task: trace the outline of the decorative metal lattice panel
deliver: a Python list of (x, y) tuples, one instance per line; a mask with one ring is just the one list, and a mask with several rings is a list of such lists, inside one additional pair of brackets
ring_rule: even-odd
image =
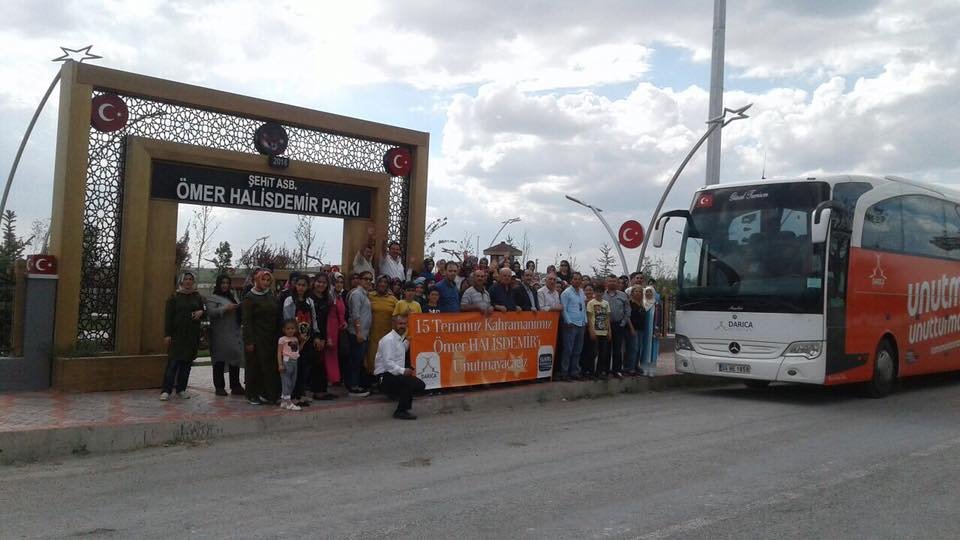
[[(210, 111), (138, 97), (121, 95), (129, 110), (129, 121), (125, 128), (112, 134), (90, 129), (88, 162), (83, 223), (83, 250), (78, 331), (78, 348), (91, 351), (109, 351), (114, 349), (120, 264), (120, 238), (122, 213), (125, 135), (136, 136), (258, 155), (253, 143), (253, 133), (265, 120)], [(296, 126), (285, 126), (290, 140), (284, 156), (294, 160), (378, 173), (384, 173), (383, 155), (392, 145)], [(398, 240), (406, 254), (409, 194), (409, 177), (392, 177), (390, 182), (388, 238)], [(97, 89), (93, 95), (105, 93)]]

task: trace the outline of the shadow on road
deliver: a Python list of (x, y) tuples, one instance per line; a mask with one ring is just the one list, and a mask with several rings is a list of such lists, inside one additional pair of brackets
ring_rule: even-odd
[[(860, 384), (854, 384), (835, 386), (823, 386), (796, 384), (773, 384), (767, 388), (761, 389), (733, 386), (703, 390), (699, 392), (704, 395), (752, 401), (814, 406), (833, 404), (855, 400), (869, 399)], [(960, 372), (937, 374), (911, 377), (901, 380), (895, 392), (886, 399), (896, 399), (897, 395), (910, 394), (917, 392), (930, 391), (941, 388), (960, 388)]]

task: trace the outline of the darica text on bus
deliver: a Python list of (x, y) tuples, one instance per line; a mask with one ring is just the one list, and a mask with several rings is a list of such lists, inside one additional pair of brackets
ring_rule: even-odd
[(671, 218), (686, 219), (679, 263), (679, 284), (676, 302), (676, 369), (681, 372), (740, 378), (753, 387), (776, 381), (832, 385), (863, 382), (872, 396), (889, 394), (898, 377), (960, 369), (960, 194), (896, 177), (870, 177), (853, 175), (718, 185), (697, 191), (690, 209), (663, 213), (654, 230), (654, 245), (661, 246), (666, 222)]

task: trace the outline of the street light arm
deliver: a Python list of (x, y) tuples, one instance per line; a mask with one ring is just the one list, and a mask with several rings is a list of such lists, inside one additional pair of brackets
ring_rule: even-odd
[(565, 198), (577, 204), (590, 208), (590, 205), (587, 204), (581, 201), (580, 200), (569, 195), (565, 195)]
[[(725, 108), (724, 112), (721, 116), (711, 119), (707, 122), (709, 128), (688, 153), (675, 173), (667, 185), (655, 209), (650, 222), (642, 245), (637, 268), (638, 272), (642, 271), (643, 262), (646, 249), (658, 216), (666, 199), (681, 173), (697, 151), (715, 130), (721, 129), (731, 122), (749, 117), (744, 113), (752, 106), (752, 103), (736, 109)], [(734, 114), (728, 119), (724, 119), (728, 113)]]
[(493, 244), (505, 227), (510, 224), (521, 221), (520, 217), (515, 217), (504, 221), (499, 229), (491, 241), (489, 246), (493, 246)]
[(58, 70), (35, 111), (23, 137), (10, 170), (0, 203), (0, 216), (5, 210), (10, 188), (26, 145), (40, 114), (51, 94), (61, 78), (61, 72)]
[(600, 221), (607, 231), (617, 249), (625, 275), (629, 273), (624, 254), (618, 238), (616, 236), (606, 220), (601, 214), (602, 210), (568, 195), (564, 197), (575, 203), (590, 209)]

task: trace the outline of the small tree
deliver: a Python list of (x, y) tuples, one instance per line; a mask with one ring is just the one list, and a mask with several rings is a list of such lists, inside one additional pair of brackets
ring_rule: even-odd
[(274, 269), (282, 269), (291, 268), (295, 260), (295, 256), (288, 247), (284, 244), (277, 248), (275, 248), (272, 262)]
[(559, 264), (561, 260), (567, 260), (569, 263), (572, 271), (577, 271), (577, 261), (573, 254), (573, 249), (572, 244), (569, 244), (566, 253), (562, 251), (556, 251), (554, 259), (554, 265), (559, 271)]
[[(442, 252), (454, 258), (458, 263), (462, 263), (465, 259), (467, 257), (471, 255), (472, 242), (473, 239), (470, 233), (464, 233), (464, 237), (459, 242), (454, 242), (454, 246), (441, 248), (441, 252)], [(446, 241), (442, 241), (437, 244), (450, 244)]]
[(13, 261), (22, 257), (25, 249), (32, 241), (32, 237), (25, 240), (16, 234), (16, 213), (12, 210), (6, 210), (2, 217), (3, 241), (0, 251), (3, 258), (3, 269), (5, 274), (11, 269)]
[(194, 211), (192, 224), (194, 245), (194, 254), (196, 257), (196, 269), (199, 271), (213, 237), (220, 227), (220, 223), (213, 214), (213, 207), (209, 206), (202, 206)]
[(447, 225), (447, 217), (441, 217), (433, 220), (426, 226), (424, 238), (425, 242), (424, 251), (425, 255), (431, 258), (435, 257), (438, 246), (449, 241), (443, 240), (432, 240), (433, 236), (442, 228)]
[(308, 267), (311, 254), (312, 245), (316, 238), (316, 234), (313, 228), (314, 222), (314, 217), (307, 215), (298, 215), (297, 222), (297, 226), (294, 232), (294, 240), (296, 244), (295, 263), (297, 267), (302, 269)]
[[(8, 285), (13, 283), (13, 274), (14, 262), (22, 256), (25, 248), (31, 241), (31, 239), (24, 240), (16, 235), (16, 215), (14, 211), (8, 209), (2, 216), (3, 243), (0, 247), (0, 281)], [(13, 317), (12, 309), (13, 293), (13, 287), (0, 287), (0, 354), (8, 354), (10, 349)]]
[(219, 274), (222, 274), (227, 272), (231, 265), (233, 254), (230, 244), (226, 241), (222, 241), (214, 251), (215, 257), (211, 259), (207, 259), (207, 261), (213, 264)]
[(522, 252), (521, 256), (523, 264), (525, 264), (527, 260), (532, 260), (532, 242), (527, 233), (526, 229), (524, 229), (523, 234), (521, 241), (520, 249)]
[(175, 259), (176, 268), (178, 273), (183, 271), (191, 257), (190, 250), (190, 245), (189, 222), (187, 227), (184, 231), (182, 235), (178, 240), (176, 244)]
[(50, 227), (50, 218), (46, 219), (36, 219), (32, 222), (31, 229), (31, 246), (37, 254), (46, 254), (49, 249)]
[(307, 257), (307, 263), (312, 260), (318, 265), (322, 266), (326, 259), (327, 252), (326, 242), (321, 242), (319, 246), (315, 249), (313, 254), (309, 254)]
[(598, 266), (592, 266), (594, 277), (600, 279), (610, 275), (615, 264), (615, 259), (612, 254), (612, 247), (605, 242), (599, 249), (601, 254), (597, 261)]

